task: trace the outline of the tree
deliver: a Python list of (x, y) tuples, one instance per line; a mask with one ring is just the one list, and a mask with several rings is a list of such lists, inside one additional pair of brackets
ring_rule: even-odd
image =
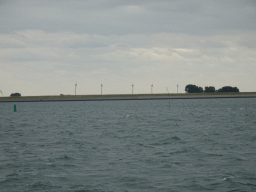
[(190, 84), (185, 87), (185, 91), (188, 93), (202, 93), (203, 92), (203, 88), (201, 87), (199, 87), (195, 85)]
[(239, 92), (239, 89), (237, 87), (225, 86), (223, 87), (219, 89), (218, 88), (218, 92)]
[(19, 93), (13, 93), (9, 96), (21, 96), (21, 94)]
[(211, 86), (207, 87), (205, 87), (205, 91), (203, 92), (215, 92), (215, 87)]

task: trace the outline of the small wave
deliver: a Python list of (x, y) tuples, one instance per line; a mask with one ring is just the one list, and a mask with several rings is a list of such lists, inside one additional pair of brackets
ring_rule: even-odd
[(17, 173), (12, 173), (5, 176), (8, 177), (15, 177), (20, 175)]
[(157, 155), (161, 155), (165, 153), (161, 151), (160, 153), (160, 151), (153, 154)]
[(232, 181), (234, 177), (232, 176), (227, 176), (229, 177), (225, 177), (221, 180), (224, 181)]
[(206, 157), (222, 157), (223, 155), (224, 154), (216, 153), (203, 152), (203, 155)]
[(32, 185), (28, 185), (26, 186), (33, 189), (29, 190), (30, 191), (34, 191), (36, 190), (37, 192), (37, 189), (41, 191), (54, 191), (58, 190), (59, 192), (59, 190), (64, 188), (63, 187), (62, 185), (54, 185), (52, 182), (48, 181), (36, 181), (38, 182), (34, 182)]
[(142, 146), (148, 148), (155, 148), (155, 147), (148, 145), (140, 143), (137, 144), (140, 146)]
[(178, 150), (168, 153), (170, 154), (174, 155), (173, 154), (185, 153), (190, 152), (186, 149), (181, 149), (183, 150)]
[(162, 168), (171, 168), (173, 166), (170, 164), (164, 164), (164, 165), (160, 167)]
[(67, 167), (78, 167), (76, 165), (72, 164), (65, 164), (62, 166)]
[(190, 191), (207, 191), (212, 190), (212, 189), (195, 180), (193, 180), (189, 182), (188, 183), (186, 186), (186, 188), (190, 189)]
[(50, 188), (51, 187), (51, 183), (48, 181), (45, 182), (39, 181), (34, 183), (30, 186), (33, 188), (42, 188), (40, 189)]
[(152, 144), (150, 145), (167, 145), (172, 143), (176, 141), (181, 141), (181, 139), (177, 136), (172, 136), (171, 138), (167, 138), (162, 140), (159, 140), (159, 141)]
[(56, 159), (58, 159), (69, 160), (73, 158), (67, 155), (63, 155), (60, 157)]
[(172, 139), (178, 140), (182, 140), (178, 137), (176, 136), (173, 136)]
[(176, 162), (172, 162), (172, 164), (179, 165), (182, 163), (180, 162), (174, 161)]

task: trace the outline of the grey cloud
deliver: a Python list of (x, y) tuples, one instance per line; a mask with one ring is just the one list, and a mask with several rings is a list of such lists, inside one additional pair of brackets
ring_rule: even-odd
[(44, 58), (37, 54), (33, 53), (25, 53), (23, 54), (17, 54), (10, 56), (6, 56), (5, 59), (11, 62), (22, 62), (26, 61), (24, 62), (31, 61), (40, 61), (44, 59)]
[(240, 43), (240, 45), (245, 46), (249, 48), (256, 48), (256, 41), (255, 40), (253, 41), (245, 41)]
[(96, 48), (107, 47), (110, 45), (104, 42), (102, 42), (98, 40), (74, 40), (76, 41), (66, 42), (62, 42), (60, 45), (60, 46), (63, 45), (69, 48)]
[(241, 37), (238, 42), (238, 44), (244, 46), (248, 48), (256, 48), (256, 35), (255, 37), (254, 33), (250, 33), (252, 34), (248, 34), (245, 36), (241, 36)]
[(200, 46), (200, 47), (207, 48), (223, 48), (227, 47), (227, 45), (221, 42), (215, 41), (200, 41), (198, 42)]
[(20, 49), (21, 48), (25, 48), (25, 45), (24, 44), (20, 42), (8, 41), (4, 41), (0, 40), (0, 48), (15, 48)]
[(120, 1), (115, 0), (111, 1), (35, 1), (27, 3), (13, 1), (7, 6), (1, 6), (0, 9), (4, 17), (0, 18), (0, 24), (2, 32), (9, 32), (14, 30), (31, 29), (39, 29), (50, 32), (69, 31), (73, 31), (77, 33), (86, 33), (108, 35), (140, 34), (160, 33), (166, 32), (169, 33), (179, 33), (205, 35), (209, 35), (219, 33), (230, 33), (235, 31), (248, 30), (256, 30), (255, 16), (255, 3), (252, 1), (213, 1), (207, 0), (203, 1), (197, 0), (167, 1)]

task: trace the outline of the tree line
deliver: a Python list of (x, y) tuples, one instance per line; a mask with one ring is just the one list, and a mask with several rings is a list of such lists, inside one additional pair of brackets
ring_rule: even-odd
[(239, 92), (239, 89), (237, 87), (225, 86), (217, 90), (216, 90), (214, 86), (209, 86), (205, 87), (204, 91), (203, 88), (195, 85), (190, 84), (185, 87), (185, 91), (188, 93), (203, 93), (203, 92), (207, 93), (224, 92)]

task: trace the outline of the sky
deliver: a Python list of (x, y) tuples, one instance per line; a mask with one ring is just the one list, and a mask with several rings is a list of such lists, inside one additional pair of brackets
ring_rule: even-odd
[(179, 93), (185, 93), (185, 85), (192, 84), (203, 87), (208, 86), (213, 86), (218, 89), (224, 86), (238, 87), (241, 92), (256, 92), (256, 0), (157, 0), (48, 0), (0, 0), (0, 89), (5, 97), (17, 92), (24, 96), (75, 94), (75, 84), (77, 83), (76, 95), (93, 95), (101, 93), (101, 82), (103, 86), (102, 94), (132, 94), (132, 85), (134, 85), (133, 94), (151, 93), (151, 85), (153, 84), (153, 93), (177, 92), (177, 83)]

